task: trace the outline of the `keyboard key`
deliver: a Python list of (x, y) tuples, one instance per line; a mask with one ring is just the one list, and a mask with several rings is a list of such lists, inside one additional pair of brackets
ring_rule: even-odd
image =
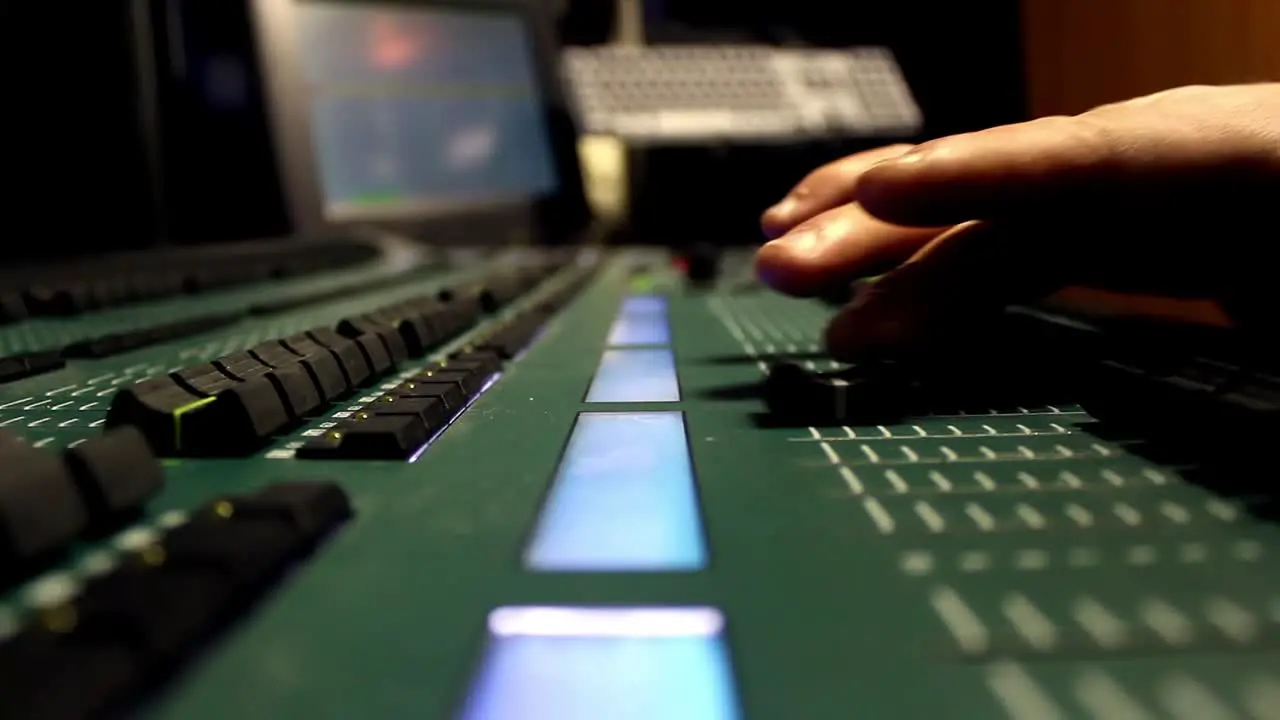
[(58, 352), (42, 352), (34, 352), (18, 353), (0, 358), (0, 383), (10, 382), (50, 372), (64, 368), (66, 363)]
[(207, 570), (217, 573), (225, 582), (234, 601), (258, 590), (282, 570), (285, 563), (304, 549), (304, 545), (287, 522), (273, 519), (236, 519), (219, 516), (216, 502), (214, 507), (200, 512), (188, 523), (169, 532), (163, 541), (165, 567), (186, 570)]
[(308, 374), (319, 395), (327, 402), (331, 402), (347, 394), (351, 388), (335, 355), (322, 348), (314, 353), (298, 359), (298, 363)]
[(208, 374), (187, 380), (187, 384), (216, 390), (216, 394), (202, 396), (177, 384), (176, 378), (148, 380), (117, 393), (107, 416), (106, 426), (135, 425), (143, 432), (153, 450), (161, 456), (229, 456), (248, 453), (262, 446), (270, 436), (287, 425), (292, 420), (284, 398), (270, 378), (261, 375), (239, 383), (228, 379), (207, 382)]
[(365, 354), (359, 346), (328, 328), (319, 328), (288, 338), (282, 341), (288, 347), (300, 355), (308, 355), (312, 352), (309, 348), (312, 344), (326, 349), (335, 357), (347, 381), (349, 387), (353, 389), (364, 385), (372, 378), (374, 373)]
[(297, 451), (297, 457), (305, 459), (403, 460), (408, 458), (426, 443), (430, 434), (424, 421), (415, 415), (374, 415), (366, 418), (344, 423), (320, 436), (311, 439)]
[[(292, 351), (279, 341), (269, 341), (260, 344), (246, 351), (263, 364), (273, 368), (283, 367), (297, 362), (301, 355)], [(320, 350), (319, 346), (314, 346), (310, 350), (315, 353)]]
[(535, 323), (525, 318), (520, 318), (512, 321), (494, 331), (485, 338), (477, 343), (477, 348), (495, 353), (502, 359), (507, 360), (514, 357), (531, 342), (541, 323)]
[(286, 523), (307, 543), (317, 543), (324, 535), (353, 516), (353, 510), (347, 493), (336, 483), (325, 481), (293, 481), (274, 484), (252, 495), (227, 498), (232, 518), (276, 519)]
[(307, 371), (298, 362), (289, 366), (281, 367), (272, 371), (265, 376), (272, 384), (277, 392), (284, 400), (290, 419), (298, 420), (315, 411), (321, 406), (323, 400), (316, 385)]
[(442, 400), (431, 398), (408, 398), (391, 394), (385, 394), (374, 401), (367, 409), (376, 416), (394, 415), (411, 415), (420, 418), (426, 426), (429, 433), (434, 433), (444, 426), (451, 415), (447, 406)]
[[(330, 328), (317, 328), (305, 332), (306, 337), (334, 352), (345, 369), (353, 387), (360, 387), (390, 369), (390, 363), (385, 354), (385, 349), (377, 343), (372, 344), (372, 350), (352, 340), (345, 338)], [(379, 358), (385, 358), (378, 364), (374, 364), (375, 355)]]
[(412, 379), (424, 382), (449, 383), (456, 383), (467, 397), (474, 396), (481, 388), (488, 374), (470, 370), (451, 370), (446, 366), (438, 369), (431, 369), (418, 374)]
[(495, 373), (502, 369), (503, 361), (497, 353), (490, 350), (476, 349), (466, 349), (455, 354), (438, 365), (442, 369), (465, 370), (476, 371), (488, 375)]
[(396, 327), (405, 345), (410, 357), (421, 357), (434, 348), (447, 337), (445, 333), (439, 331), (431, 325), (426, 316), (419, 315), (414, 317), (408, 317), (400, 320)]
[(213, 360), (212, 365), (225, 375), (234, 380), (243, 381), (266, 374), (271, 370), (271, 366), (266, 364), (248, 352), (238, 352)]
[(214, 364), (210, 363), (185, 368), (171, 374), (175, 381), (188, 388), (196, 395), (200, 397), (211, 397), (238, 384), (241, 380), (228, 374)]
[(144, 688), (143, 683), (166, 676), (188, 652), (253, 599), (295, 561), (313, 549), (330, 531), (353, 516), (350, 501), (342, 487), (332, 482), (302, 480), (271, 485), (251, 494), (216, 501), (194, 513), (191, 522), (169, 532), (158, 544), (129, 555), (110, 573), (92, 580), (68, 606), (41, 611), (32, 626), (0, 644), (0, 716), (22, 720), (54, 720), (104, 716), (125, 708), (120, 704)]
[(6, 720), (71, 720), (98, 717), (125, 698), (142, 677), (142, 668), (127, 647), (118, 644), (82, 642), (61, 634), (33, 628), (0, 643), (0, 712)]
[(442, 329), (442, 333), (449, 337), (453, 336), (463, 329), (472, 326), (480, 317), (480, 311), (478, 307), (468, 306), (453, 303), (439, 304), (428, 312), (427, 316), (433, 326)]
[(380, 377), (393, 369), (394, 365), (392, 358), (387, 349), (387, 345), (378, 338), (371, 335), (365, 335), (349, 340), (357, 346), (364, 357), (370, 368), (372, 378)]
[(137, 427), (147, 439), (154, 452), (162, 456), (171, 455), (175, 452), (175, 416), (179, 416), (189, 408), (202, 402), (208, 398), (177, 382), (173, 377), (166, 376), (142, 381), (116, 393), (107, 414), (105, 423), (108, 428), (130, 425)]
[(388, 327), (398, 333), (410, 357), (420, 357), (437, 345), (446, 337), (440, 328), (434, 327), (429, 316), (435, 301), (429, 298), (420, 298), (387, 306), (354, 321), (343, 321), (339, 326), (339, 331), (349, 336), (355, 336), (367, 331), (360, 328)]
[(160, 551), (149, 561), (140, 556), (127, 559), (109, 574), (91, 581), (73, 604), (77, 622), (76, 635), (120, 642), (144, 657), (154, 667), (167, 664), (208, 630), (228, 608), (231, 599), (230, 586), (224, 576), (210, 569), (194, 567), (169, 567)]
[(162, 489), (164, 481), (163, 469), (153, 454), (141, 432), (135, 427), (110, 428), (104, 435), (92, 437), (77, 445), (66, 450), (64, 456), (72, 478), (78, 488), (93, 525), (100, 528), (109, 526), (122, 517), (134, 513)]
[(436, 399), (441, 400), (452, 415), (462, 408), (466, 401), (466, 396), (462, 389), (457, 383), (449, 382), (425, 382), (414, 380), (403, 382), (394, 392), (404, 398), (415, 399), (419, 398)]
[(233, 455), (244, 454), (260, 447), (275, 433), (288, 425), (290, 418), (285, 399), (268, 377), (259, 376), (224, 389), (206, 402), (197, 404), (175, 415), (173, 424), (174, 448), (186, 455)]
[(892, 368), (856, 368), (836, 373), (811, 372), (791, 363), (777, 363), (772, 367), (764, 385), (764, 394), (767, 407), (778, 418), (809, 425), (824, 422), (880, 424), (899, 415), (912, 399), (910, 384)]
[(0, 575), (20, 572), (27, 564), (65, 549), (88, 525), (88, 516), (76, 485), (67, 466), (58, 455), (19, 443), (9, 443), (0, 447), (0, 465), (4, 470), (0, 475)]
[[(394, 365), (407, 359), (409, 354), (404, 340), (394, 326), (385, 321), (376, 319), (367, 315), (342, 320), (336, 328), (337, 333), (363, 345), (369, 357), (371, 366), (382, 371), (388, 370)], [(381, 351), (387, 360), (382, 360), (375, 350), (376, 346), (381, 346)]]

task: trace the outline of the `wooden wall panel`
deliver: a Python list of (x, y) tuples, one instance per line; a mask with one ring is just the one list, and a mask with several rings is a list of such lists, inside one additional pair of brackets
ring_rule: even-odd
[(1034, 115), (1080, 112), (1097, 105), (1181, 85), (1199, 83), (1216, 84), (1280, 79), (1280, 0), (1023, 0), (1023, 23), (1030, 109)]

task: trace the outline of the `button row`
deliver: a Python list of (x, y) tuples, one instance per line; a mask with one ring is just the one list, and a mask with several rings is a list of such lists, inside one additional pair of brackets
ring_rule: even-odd
[(790, 361), (773, 364), (761, 390), (771, 416), (788, 424), (887, 424), (911, 415), (969, 407), (1027, 406), (1076, 402), (1078, 371), (1093, 338), (1069, 328), (1060, 328), (1043, 319), (1011, 315), (982, 328), (966, 329), (966, 352), (934, 355), (924, 353), (872, 360), (829, 372), (810, 371)]
[(107, 426), (134, 425), (141, 429), (158, 453), (168, 456), (216, 456), (243, 455), (262, 447), (272, 436), (386, 374), (411, 356), (420, 356), (476, 320), (479, 313), (470, 314), (428, 298), (397, 304), (394, 319), (377, 314), (340, 323), (339, 328), (347, 334), (328, 328), (313, 329), (159, 377), (145, 380), (117, 393), (107, 414)]
[(1229, 428), (1243, 439), (1242, 433), (1271, 436), (1280, 418), (1280, 375), (1244, 367), (1231, 362), (1202, 357), (1187, 357), (1174, 361), (1166, 356), (1157, 364), (1142, 363), (1136, 358), (1107, 358), (1098, 362), (1084, 385), (1090, 390), (1082, 400), (1085, 409), (1100, 419), (1132, 425), (1141, 425), (1154, 430), (1183, 431), (1203, 435), (1205, 428)]
[[(247, 309), (224, 312), (218, 312), (75, 340), (57, 350), (21, 353), (0, 358), (0, 383), (14, 381), (64, 368), (67, 359), (100, 359), (230, 326), (251, 315), (268, 315), (366, 292), (369, 287), (362, 285), (343, 287), (251, 305)], [(408, 277), (387, 279), (392, 284), (419, 280), (417, 273), (408, 273)]]
[(120, 709), (121, 704), (173, 669), (195, 646), (260, 595), (295, 561), (312, 552), (330, 532), (353, 516), (347, 492), (332, 482), (300, 481), (275, 484), (251, 495), (220, 498), (195, 512), (187, 523), (168, 532), (158, 543), (127, 555), (113, 571), (90, 582), (79, 595), (64, 606), (39, 610), (27, 627), (0, 645), (0, 698), (4, 698), (4, 717), (49, 720), (100, 716)]
[(132, 428), (119, 428), (89, 439), (59, 454), (30, 446), (11, 433), (0, 434), (0, 464), (6, 469), (0, 476), (0, 580), (13, 581), (68, 548), (79, 537), (99, 533), (136, 514), (146, 502), (163, 488), (163, 472), (140, 433)]
[[(533, 340), (545, 322), (577, 293), (590, 278), (589, 272), (584, 270), (550, 293), (540, 302), (511, 317), (450, 357), (409, 378), (319, 436), (312, 438), (298, 450), (296, 456), (303, 459), (350, 460), (405, 460), (415, 455), (428, 441), (439, 433), (486, 388), (505, 361), (512, 359)], [(378, 325), (366, 325), (364, 337), (378, 331)]]
[(101, 335), (72, 342), (63, 347), (60, 354), (62, 358), (83, 359), (95, 359), (107, 357), (229, 326), (243, 318), (243, 313), (214, 313), (146, 327)]
[[(274, 435), (296, 426), (342, 397), (383, 377), (409, 358), (419, 358), (480, 320), (481, 300), (443, 302), (434, 296), (420, 296), (340, 321), (336, 329), (318, 328), (281, 339), (266, 342), (250, 349), (140, 382), (116, 394), (107, 415), (106, 426), (133, 425), (139, 427), (157, 453), (166, 457), (242, 456), (264, 447)], [(476, 288), (478, 295), (492, 291), (494, 299), (509, 300), (508, 287), (519, 291), (538, 282), (556, 268), (550, 266), (530, 272), (496, 274)], [(510, 277), (522, 278), (513, 286)]]
[(13, 271), (0, 278), (0, 322), (17, 320), (27, 316), (69, 315), (131, 302), (205, 291), (274, 278), (295, 276), (346, 267), (374, 260), (380, 251), (368, 243), (338, 238), (330, 240), (313, 240), (202, 248), (178, 248), (165, 251), (101, 258), (71, 266), (60, 265), (55, 272), (32, 276), (29, 271)]
[(62, 356), (56, 352), (37, 351), (33, 352), (18, 353), (10, 356), (0, 357), (0, 383), (10, 382), (62, 369), (66, 363)]
[(432, 437), (446, 427), (482, 390), (502, 365), (498, 354), (487, 350), (473, 350), (460, 353), (404, 381), (320, 436), (314, 438), (298, 449), (297, 458), (312, 459), (401, 460), (409, 458)]
[[(60, 354), (62, 358), (103, 358), (229, 326), (249, 316), (269, 315), (361, 294), (370, 290), (367, 282), (255, 303), (241, 310), (214, 313), (77, 340), (63, 347)], [(422, 272), (410, 271), (398, 275), (380, 279), (377, 285), (382, 288), (421, 281)]]
[(442, 290), (439, 295), (440, 300), (446, 302), (460, 302), (469, 306), (477, 306), (483, 312), (494, 312), (530, 290), (563, 266), (564, 260), (552, 252), (533, 258), (529, 258), (514, 267), (506, 268), (493, 273), (483, 279), (456, 289), (450, 288)]
[[(368, 286), (362, 285), (326, 289), (322, 291), (253, 304), (242, 310), (209, 314), (76, 340), (60, 349), (20, 353), (0, 358), (0, 383), (10, 382), (61, 369), (67, 359), (95, 359), (108, 357), (230, 326), (248, 316), (268, 315), (368, 292)], [(563, 266), (563, 260), (555, 254), (548, 253), (525, 262), (517, 268), (500, 270), (460, 290), (447, 289), (439, 292), (439, 300), (446, 302), (456, 297), (467, 299), (455, 305), (460, 311), (479, 306), (482, 312), (493, 312), (532, 287)], [(401, 277), (387, 279), (386, 283), (397, 285), (421, 280), (420, 273), (410, 272)], [(5, 296), (0, 292), (0, 323), (3, 319)], [(17, 306), (21, 308), (21, 298), (10, 298)]]

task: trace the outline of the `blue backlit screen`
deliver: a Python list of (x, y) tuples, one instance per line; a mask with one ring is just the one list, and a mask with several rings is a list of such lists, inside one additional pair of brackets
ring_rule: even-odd
[(566, 608), (506, 607), (490, 614), (490, 643), (466, 703), (459, 715), (460, 720), (739, 720), (741, 716), (728, 649), (723, 637), (719, 612), (709, 608)]
[(417, 215), (507, 201), (531, 200), (556, 190), (557, 181), (550, 138), (542, 112), (532, 44), (523, 20), (518, 14), (488, 9), (439, 8), (347, 3), (305, 2), (296, 7), (302, 71), (310, 106), (312, 141), (319, 171), (325, 214), (331, 220)]

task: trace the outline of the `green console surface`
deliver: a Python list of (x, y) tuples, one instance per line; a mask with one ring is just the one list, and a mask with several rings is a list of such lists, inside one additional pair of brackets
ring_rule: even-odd
[[(756, 389), (770, 360), (787, 355), (827, 370), (819, 342), (830, 308), (727, 282), (707, 292), (687, 289), (661, 256), (635, 251), (611, 256), (589, 284), (475, 402), (413, 462), (296, 460), (297, 431), (249, 458), (165, 459), (166, 485), (139, 525), (78, 549), (63, 565), (0, 595), (0, 634), (33, 609), (72, 597), (85, 574), (157, 527), (219, 495), (250, 490), (282, 479), (327, 478), (344, 486), (356, 516), (147, 699), (141, 716), (156, 719), (457, 718), (482, 662), (488, 613), (503, 606), (704, 606), (722, 612), (741, 717), (775, 720), (990, 718), (1275, 718), (1280, 711), (1280, 577), (1271, 571), (1280, 552), (1280, 531), (1228, 496), (1219, 496), (1090, 432), (1089, 418), (1077, 405), (961, 409), (884, 426), (771, 427)], [(577, 416), (584, 411), (678, 411), (684, 415), (708, 557), (703, 569), (678, 572), (534, 572), (522, 560)], [(458, 282), (457, 272), (443, 271), (415, 283), (383, 287), (371, 279), (369, 293), (241, 322), (220, 331), (107, 359), (70, 361), (64, 370), (0, 386), (0, 426), (52, 450), (98, 434), (114, 392), (136, 381)], [(624, 297), (665, 294), (680, 391), (678, 402), (586, 403), (586, 394)], [(0, 331), (0, 347), (9, 352), (281, 295), (282, 288), (265, 286), (72, 318), (31, 321)], [(379, 276), (376, 268), (305, 281), (313, 286)]]

